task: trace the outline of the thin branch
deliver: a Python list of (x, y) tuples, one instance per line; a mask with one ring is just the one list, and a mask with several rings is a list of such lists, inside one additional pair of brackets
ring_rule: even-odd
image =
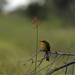
[[(73, 53), (67, 53), (55, 52), (47, 51), (48, 53), (61, 55), (66, 55), (71, 56), (75, 56), (75, 54)], [(40, 51), (47, 52), (43, 50), (42, 50)]]
[[(54, 63), (58, 58), (62, 56), (63, 55), (59, 55), (54, 61), (41, 69), (36, 72), (36, 73), (46, 68), (50, 65)], [(35, 72), (31, 74), (31, 75), (35, 74)]]
[[(51, 65), (47, 71), (46, 73), (49, 71), (53, 64), (51, 64)], [(54, 59), (55, 60), (56, 59), (58, 54), (57, 53)]]
[[(41, 50), (39, 50), (36, 54), (33, 55), (29, 60), (19, 61), (18, 62), (15, 67), (12, 70), (8, 75), (10, 75), (19, 63), (19, 62), (25, 62), (24, 65), (29, 61), (32, 60), (33, 57), (36, 56)], [(26, 62), (25, 62), (26, 61)]]
[(46, 74), (49, 75), (50, 75), (56, 71), (57, 71), (65, 67), (75, 63), (75, 59), (74, 61), (72, 61), (61, 66), (51, 70), (51, 71)]
[[(51, 56), (49, 55), (54, 54), (59, 55), (54, 61), (41, 69), (36, 72), (32, 73), (32, 72), (30, 73), (34, 74), (44, 69), (50, 65), (52, 65), (57, 59), (63, 55), (68, 55), (68, 57), (71, 56), (75, 56), (75, 54), (73, 53), (66, 53), (56, 52), (46, 51), (50, 53), (48, 56)], [(36, 54), (33, 55), (30, 59), (22, 61), (18, 61), (18, 63), (16, 65), (8, 75), (12, 74), (11, 73), (12, 71), (13, 73), (13, 71), (19, 63), (20, 62), (25, 62), (24, 65), (31, 60), (33, 60), (33, 56), (34, 58), (40, 51), (45, 52), (47, 52), (43, 50), (39, 50)], [(41, 62), (39, 64), (33, 71), (37, 69), (45, 58), (46, 58), (45, 54), (44, 57), (42, 59), (35, 61), (33, 61), (33, 63), (36, 62)], [(29, 69), (30, 71), (31, 66)], [(32, 67), (32, 64), (31, 65)], [(28, 72), (27, 71), (27, 73), (28, 73)]]
[(10, 75), (19, 63), (20, 62), (24, 62), (28, 60), (23, 60), (25, 61), (18, 61), (18, 63), (16, 65), (8, 75)]
[[(73, 63), (72, 74), (73, 75), (74, 73), (74, 65)], [(75, 56), (74, 59), (75, 61)]]
[(27, 71), (25, 75), (28, 73), (33, 63), (33, 59), (32, 62), (30, 66), (28, 71)]
[(72, 74), (73, 75), (74, 73), (74, 65), (73, 63)]
[[(42, 58), (38, 66), (27, 75), (31, 75), (33, 74), (29, 74), (31, 73), (37, 69), (42, 63), (43, 61), (46, 57), (45, 58), (46, 54), (46, 52), (43, 58)], [(50, 53), (49, 57), (51, 55)], [(36, 73), (35, 71), (34, 74)]]
[(16, 64), (16, 65), (8, 75), (10, 75), (19, 63), (20, 61)]
[[(31, 75), (31, 73), (37, 69), (41, 64), (43, 62), (44, 58), (40, 61), (40, 62), (38, 66), (29, 73), (26, 75)], [(36, 73), (36, 72), (35, 71), (35, 73)]]
[[(37, 67), (34, 69), (29, 73), (26, 75), (31, 75), (31, 73), (37, 69), (42, 63), (43, 61), (46, 57), (45, 58), (46, 52), (44, 56), (45, 57), (43, 57)], [(41, 51), (41, 50), (40, 49), (40, 51)], [(36, 73), (36, 72), (35, 71), (35, 73)]]
[[(46, 58), (45, 55), (46, 57), (46, 52), (43, 58), (33, 62), (41, 62), (41, 60)], [(41, 50), (40, 49), (40, 51), (41, 51)]]
[(36, 54), (35, 54), (28, 60), (26, 60), (28, 61), (24, 63), (24, 65), (29, 61), (41, 51), (40, 49)]
[[(69, 58), (69, 56), (68, 56), (65, 62), (67, 62)], [(64, 70), (64, 67), (62, 71), (61, 74)]]
[(67, 71), (67, 66), (65, 62), (66, 67), (65, 74), (66, 75)]

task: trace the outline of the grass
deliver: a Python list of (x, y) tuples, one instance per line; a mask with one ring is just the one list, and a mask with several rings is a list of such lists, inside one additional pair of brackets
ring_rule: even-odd
[[(17, 63), (18, 61), (22, 60), (26, 60), (30, 58), (30, 57), (36, 53), (35, 48), (36, 50), (36, 30), (34, 29), (33, 28), (34, 25), (32, 25), (32, 21), (26, 17), (27, 18), (24, 18), (20, 16), (14, 15), (8, 15), (10, 14), (3, 16), (0, 18), (0, 65), (1, 63), (0, 68), (0, 74), (8, 74), (13, 68)], [(66, 28), (61, 25), (65, 23), (65, 21), (60, 20), (60, 24), (58, 17), (56, 21), (55, 20), (49, 21), (48, 20), (43, 22), (41, 25), (41, 27), (39, 27), (39, 31), (38, 36), (39, 34), (39, 40), (44, 40), (44, 39), (50, 42), (51, 47), (51, 51), (56, 51), (65, 52), (65, 51), (69, 52), (74, 52), (75, 47), (74, 47), (75, 45), (71, 46), (74, 42), (75, 40), (75, 29), (72, 27), (66, 27)], [(30, 64), (29, 62), (26, 66), (23, 66), (23, 63), (19, 63), (15, 70), (10, 74), (13, 75), (24, 75), (26, 71)], [(44, 71), (42, 71), (38, 74), (42, 75), (47, 72), (45, 71), (45, 69)], [(46, 62), (44, 61), (42, 66), (40, 67), (43, 67), (43, 65), (46, 65), (50, 62)], [(44, 54), (39, 54), (38, 58), (39, 58)], [(40, 51), (40, 43), (38, 43), (39, 48), (38, 48)], [(71, 47), (68, 51), (67, 50), (67, 48), (69, 48), (70, 47)], [(31, 68), (34, 68), (34, 64), (33, 67)]]

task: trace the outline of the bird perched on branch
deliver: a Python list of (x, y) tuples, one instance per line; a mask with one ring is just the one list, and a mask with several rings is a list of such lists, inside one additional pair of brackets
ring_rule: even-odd
[[(50, 44), (45, 40), (39, 42), (43, 42), (41, 44), (41, 49), (46, 51), (50, 51)], [(49, 57), (48, 54), (50, 53), (46, 52), (46, 58), (47, 56), (46, 61), (49, 61)]]

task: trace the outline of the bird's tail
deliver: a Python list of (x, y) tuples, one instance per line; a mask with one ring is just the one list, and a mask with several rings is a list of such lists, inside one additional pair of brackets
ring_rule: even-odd
[(46, 54), (46, 61), (49, 61), (48, 51)]

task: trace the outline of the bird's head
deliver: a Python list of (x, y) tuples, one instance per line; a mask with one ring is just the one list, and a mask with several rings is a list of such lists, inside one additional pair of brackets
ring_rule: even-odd
[(45, 40), (39, 42), (42, 42), (42, 45), (46, 44), (48, 42)]

